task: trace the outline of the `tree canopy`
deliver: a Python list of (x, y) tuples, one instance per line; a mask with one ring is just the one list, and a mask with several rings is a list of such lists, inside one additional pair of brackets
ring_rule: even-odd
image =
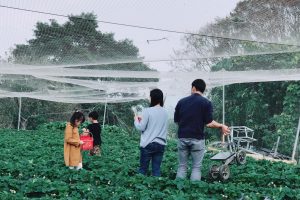
[(139, 58), (139, 51), (137, 47), (133, 45), (132, 41), (128, 39), (118, 41), (114, 39), (114, 33), (104, 33), (99, 30), (97, 19), (95, 15), (91, 13), (83, 13), (77, 16), (73, 15), (69, 16), (68, 20), (64, 24), (60, 24), (55, 20), (50, 20), (50, 23), (44, 22), (38, 22), (35, 27), (34, 32), (34, 38), (29, 40), (27, 44), (18, 44), (12, 52), (12, 60), (17, 63), (28, 64), (43, 64), (80, 63), (84, 63), (106, 59), (129, 58)]
[[(237, 40), (207, 37), (203, 37), (196, 35), (189, 35), (184, 37), (186, 48), (177, 52), (178, 56), (196, 55), (200, 57), (207, 54), (214, 55), (225, 55), (218, 58), (208, 59), (197, 59), (193, 60), (191, 68), (196, 68), (202, 70), (218, 71), (224, 69), (227, 71), (234, 71), (286, 69), (300, 68), (300, 54), (296, 47), (288, 45), (270, 44), (271, 43), (282, 43), (297, 44), (299, 37), (300, 18), (298, 16), (299, 6), (299, 2), (295, 1), (269, 0), (257, 1), (259, 0), (248, 0), (239, 2), (233, 12), (227, 17), (208, 25), (199, 31), (199, 33), (206, 33), (231, 38), (242, 39)], [(255, 136), (258, 140), (257, 147), (265, 147), (272, 148), (279, 135), (281, 138), (279, 148), (279, 152), (291, 156), (292, 148), (294, 142), (300, 110), (300, 84), (298, 80), (293, 82), (276, 82), (236, 84), (225, 86), (225, 103), (226, 123), (230, 125), (246, 125), (255, 130)], [(222, 121), (222, 88), (215, 88), (210, 92), (210, 96), (215, 106), (215, 116), (218, 120)], [(254, 54), (254, 55), (234, 56), (229, 55), (241, 54)], [(268, 43), (258, 42), (252, 42), (250, 40), (264, 41)], [(285, 53), (275, 53), (278, 51), (288, 51)], [(256, 53), (261, 53), (261, 55), (255, 55)]]

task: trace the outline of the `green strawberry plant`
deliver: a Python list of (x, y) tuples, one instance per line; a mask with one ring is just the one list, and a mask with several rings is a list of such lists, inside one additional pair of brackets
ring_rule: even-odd
[(33, 198), (48, 199), (150, 199), (192, 199), (300, 199), (300, 184), (299, 167), (279, 162), (275, 163), (267, 161), (256, 161), (250, 158), (245, 166), (230, 165), (232, 176), (227, 182), (214, 181), (208, 178), (208, 171), (212, 161), (208, 158), (212, 157), (212, 152), (207, 152), (203, 161), (201, 182), (191, 182), (187, 180), (175, 180), (177, 167), (177, 153), (176, 140), (170, 140), (166, 149), (162, 166), (162, 177), (158, 178), (149, 176), (144, 176), (137, 174), (139, 163), (139, 134), (132, 135), (117, 126), (105, 126), (102, 135), (103, 141), (101, 157), (87, 155), (87, 151), (83, 153), (83, 163), (84, 169), (79, 171), (69, 169), (64, 166), (63, 155), (63, 143), (65, 123), (55, 122), (40, 126), (38, 130), (32, 131), (0, 130), (0, 199), (29, 199)]

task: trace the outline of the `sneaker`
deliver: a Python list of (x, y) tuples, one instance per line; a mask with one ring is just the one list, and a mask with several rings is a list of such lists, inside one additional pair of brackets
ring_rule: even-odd
[(76, 170), (79, 170), (83, 168), (82, 162), (81, 164), (80, 162), (76, 168)]

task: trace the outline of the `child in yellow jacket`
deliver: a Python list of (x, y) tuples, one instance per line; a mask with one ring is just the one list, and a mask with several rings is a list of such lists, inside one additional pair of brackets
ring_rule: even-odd
[(82, 168), (82, 159), (81, 150), (80, 146), (84, 143), (80, 140), (78, 128), (82, 122), (83, 123), (85, 120), (85, 118), (82, 112), (76, 111), (72, 116), (70, 120), (71, 121), (67, 123), (65, 130), (64, 143), (64, 157), (65, 165), (71, 169), (75, 169), (74, 168), (78, 169), (78, 170)]

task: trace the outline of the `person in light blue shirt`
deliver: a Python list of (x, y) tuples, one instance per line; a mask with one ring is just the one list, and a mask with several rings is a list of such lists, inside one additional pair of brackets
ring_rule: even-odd
[(161, 176), (160, 168), (162, 161), (166, 143), (167, 135), (168, 120), (168, 116), (167, 112), (163, 107), (163, 92), (159, 89), (155, 89), (150, 92), (150, 98), (151, 100), (150, 107), (143, 110), (142, 116), (138, 116), (135, 114), (134, 120), (134, 124), (137, 130), (141, 131), (140, 148), (140, 164), (139, 173), (146, 175), (148, 171), (150, 160), (152, 164), (152, 176)]

